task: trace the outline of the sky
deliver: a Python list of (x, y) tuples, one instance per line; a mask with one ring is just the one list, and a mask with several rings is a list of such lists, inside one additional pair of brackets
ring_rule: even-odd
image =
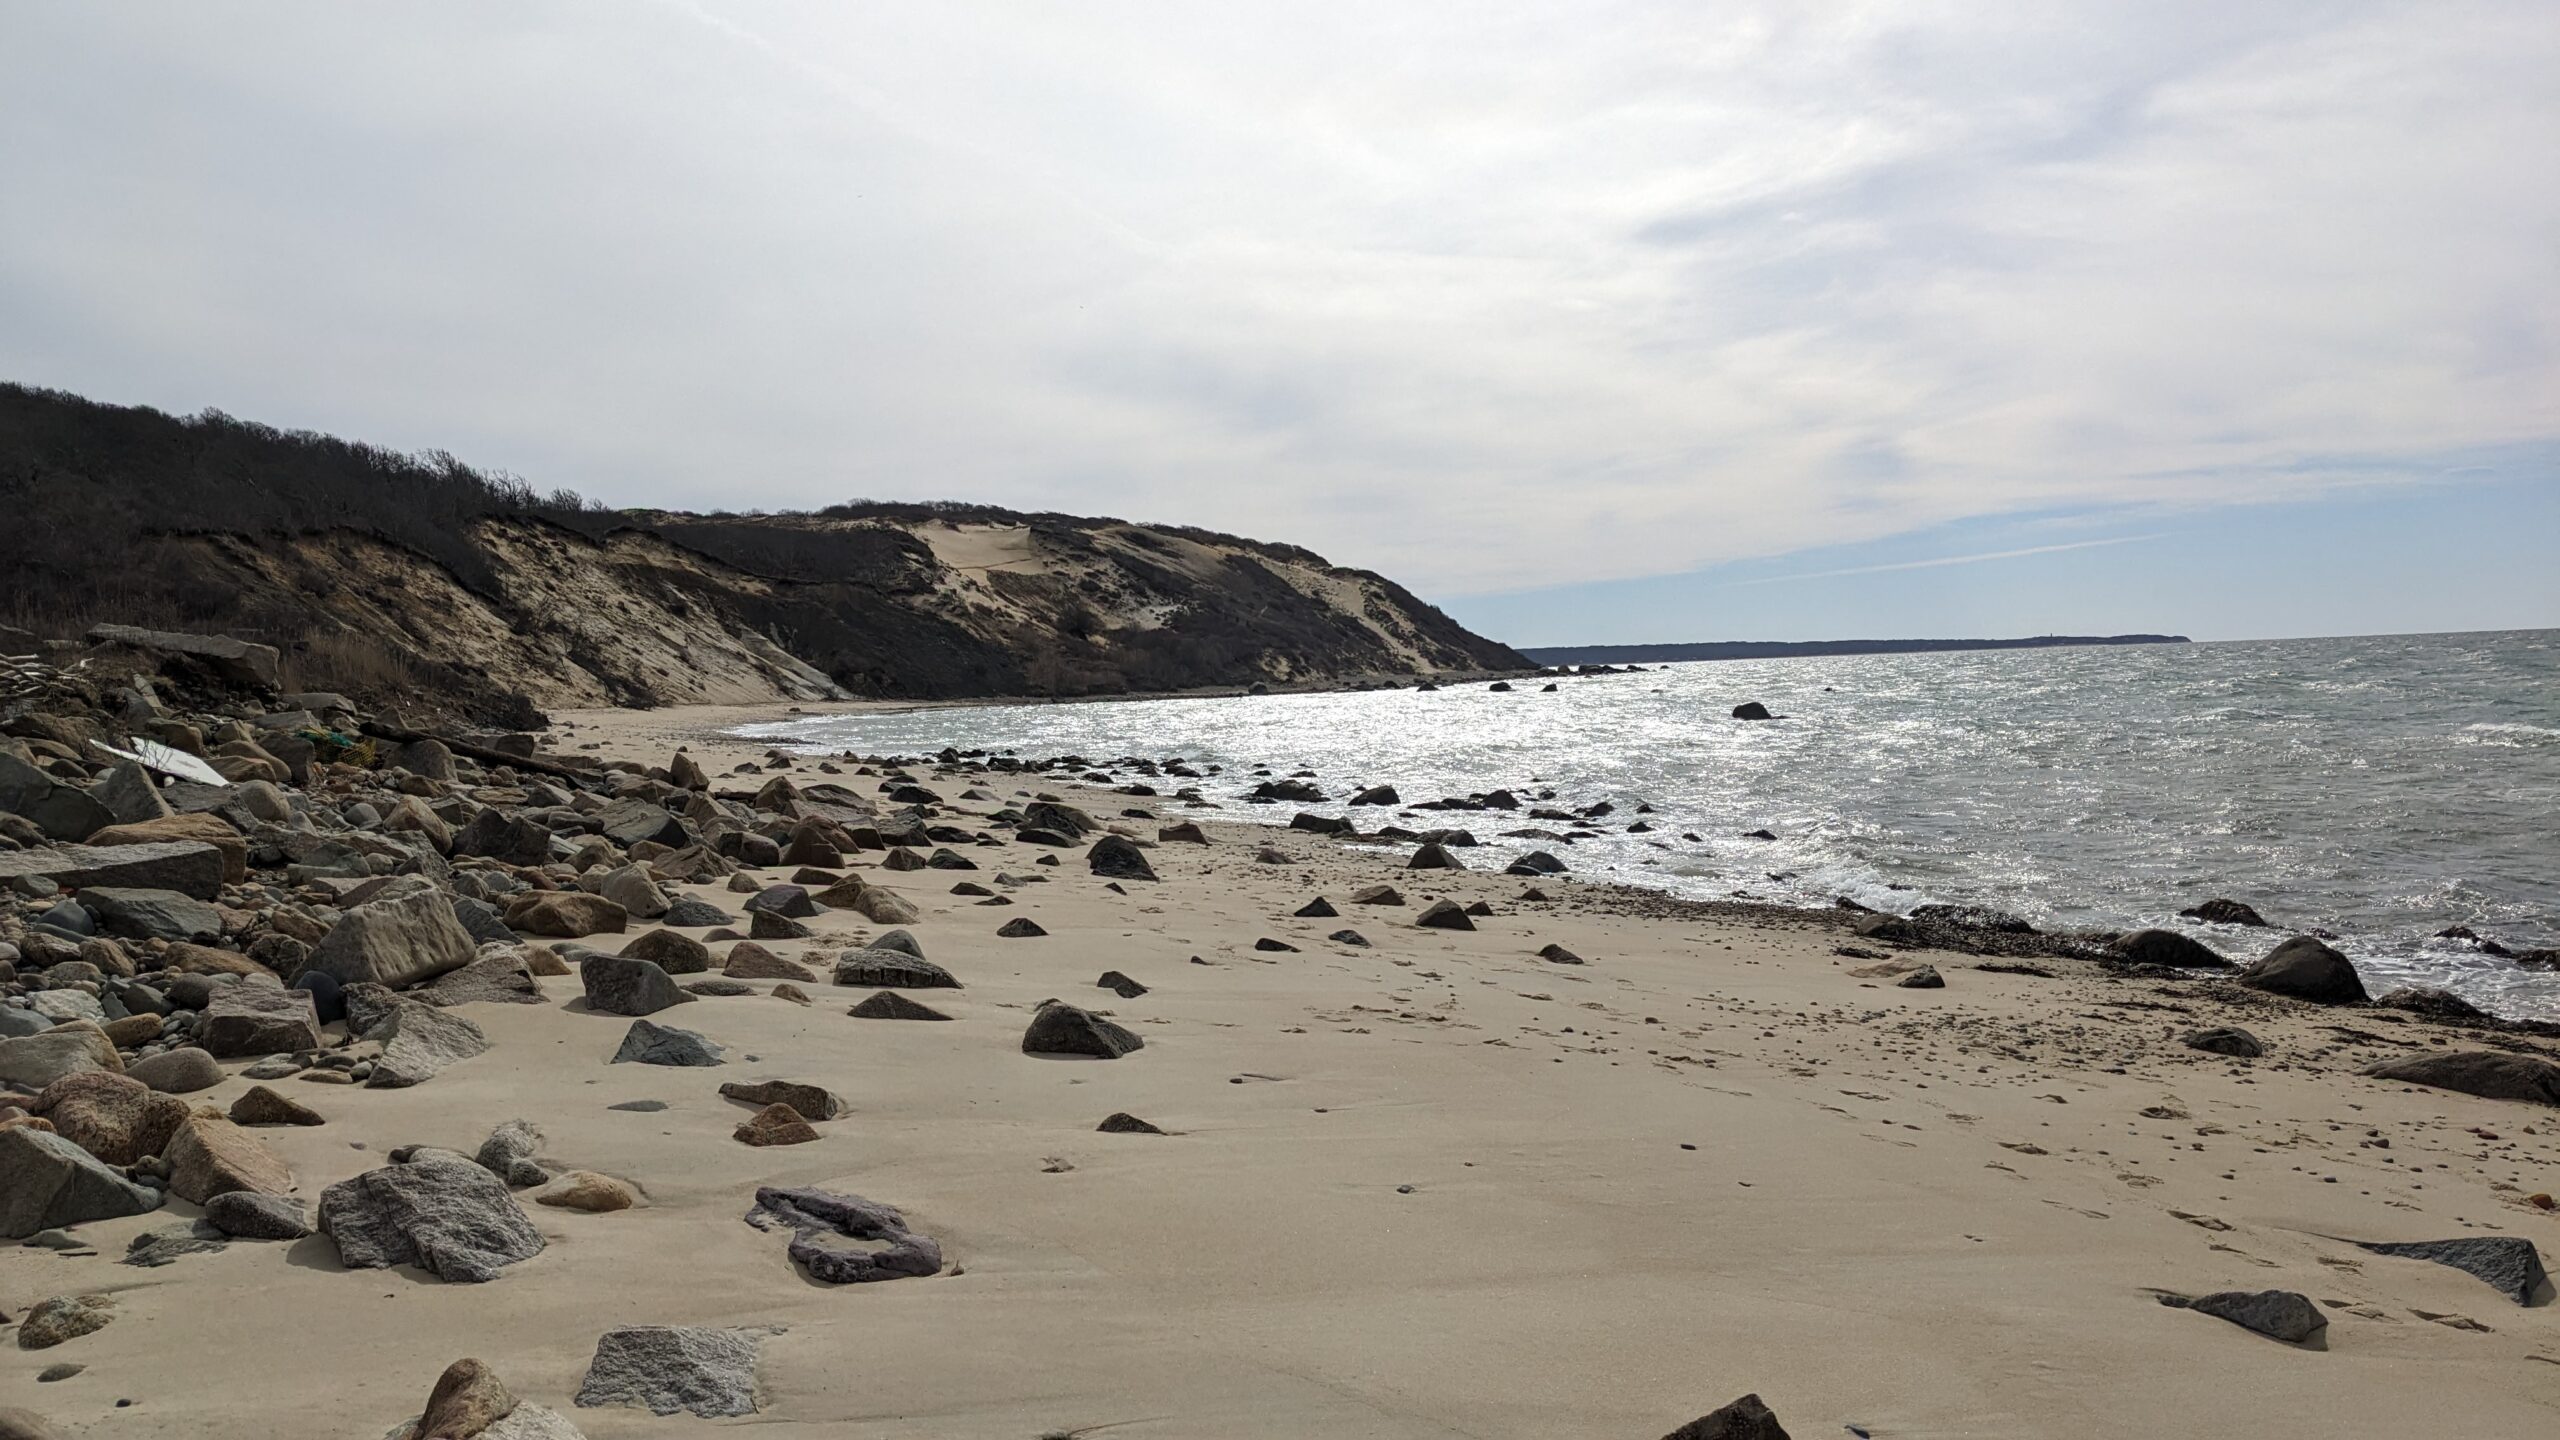
[(1396, 578), (1472, 625), (1518, 644), (2150, 630), (2222, 637), (2560, 625), (2560, 11), (2547, 0), (1965, 4), (1544, 3), (854, 4), (770, 0), (452, 1), (427, 6), (16, 3), (0, 8), (0, 377), (186, 414), (202, 408), (460, 457), (618, 504), (743, 510), (938, 497), (1205, 526), (1295, 544)]

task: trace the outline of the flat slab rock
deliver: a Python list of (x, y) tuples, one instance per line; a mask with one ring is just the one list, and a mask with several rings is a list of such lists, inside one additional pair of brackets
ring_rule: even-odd
[(2255, 1292), (2227, 1291), (2191, 1297), (2166, 1294), (2159, 1296), (2161, 1305), (2194, 1310), (2288, 1343), (2300, 1344), (2328, 1326), (2327, 1317), (2306, 1297), (2296, 1292), (2270, 1290)]
[[(855, 1196), (802, 1187), (760, 1187), (745, 1221), (760, 1230), (789, 1229), (793, 1235), (786, 1253), (811, 1279), (828, 1284), (855, 1284), (938, 1274), (944, 1260), (937, 1242), (909, 1230), (899, 1210)], [(879, 1248), (859, 1248), (848, 1241)]]
[(2531, 1240), (2512, 1236), (2482, 1236), (2420, 1242), (2354, 1243), (2366, 1251), (2380, 1255), (2425, 1260), (2457, 1269), (2475, 1276), (2520, 1305), (2530, 1305), (2548, 1278), (2539, 1253)]
[(635, 1326), (608, 1331), (602, 1336), (574, 1402), (580, 1407), (633, 1406), (663, 1416), (685, 1411), (705, 1419), (755, 1414), (759, 1407), (754, 1373), (762, 1336), (758, 1331), (701, 1327)]

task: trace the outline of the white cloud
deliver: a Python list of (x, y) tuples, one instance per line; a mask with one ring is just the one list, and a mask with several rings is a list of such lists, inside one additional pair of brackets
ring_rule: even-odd
[(179, 410), (203, 406), (460, 454), (622, 502), (817, 505), (854, 495), (949, 496), (1203, 524), (1302, 543), (1443, 594), (1669, 572), (2009, 511), (2258, 501), (2439, 471), (2442, 453), (2560, 434), (2560, 193), (2539, 175), (2560, 129), (2560, 30), (2546, 4), (1966, 6), (1621, 5), (833, 5), (676, 0), (656, 6), (11, 7), (0, 15), (0, 113), (12, 223), (0, 227), (0, 374)]

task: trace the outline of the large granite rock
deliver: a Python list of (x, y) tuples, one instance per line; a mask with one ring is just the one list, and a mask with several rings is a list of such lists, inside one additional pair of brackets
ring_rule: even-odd
[(318, 1228), (334, 1242), (343, 1264), (351, 1268), (381, 1268), (412, 1263), (448, 1281), (477, 1283), (495, 1279), (505, 1266), (532, 1258), (546, 1243), (510, 1194), (504, 1182), (468, 1158), (452, 1152), (420, 1148), (404, 1161), (370, 1170), (324, 1189), (318, 1211)]
[(189, 1113), (189, 1106), (172, 1096), (159, 1094), (132, 1077), (98, 1069), (67, 1075), (44, 1088), (28, 1108), (51, 1123), (55, 1132), (73, 1141), (101, 1161), (114, 1166), (129, 1166), (145, 1157), (160, 1155)]
[(2283, 942), (2267, 955), (2245, 968), (2239, 977), (2240, 984), (2266, 992), (2290, 996), (2321, 1004), (2355, 1004), (2365, 1002), (2369, 997), (2352, 962), (2341, 953), (2313, 936), (2297, 935)]
[(235, 1058), (314, 1050), (321, 1047), (320, 1021), (311, 992), (265, 983), (246, 982), (224, 986), (213, 991), (196, 1029), (196, 1038), (205, 1051), (218, 1058)]
[(207, 1108), (191, 1114), (179, 1125), (164, 1155), (169, 1165), (170, 1193), (200, 1206), (217, 1195), (240, 1191), (282, 1196), (293, 1188), (291, 1168), (262, 1142), (218, 1112)]
[(135, 940), (189, 941), (218, 937), (224, 926), (213, 905), (174, 890), (95, 885), (80, 892), (79, 903), (94, 916), (102, 933)]
[(472, 938), (455, 917), (446, 896), (430, 882), (416, 878), (346, 911), (315, 948), (306, 968), (330, 974), (343, 984), (372, 983), (400, 989), (469, 965), (477, 951)]
[(608, 1330), (601, 1338), (574, 1402), (580, 1407), (635, 1406), (663, 1416), (685, 1411), (705, 1419), (753, 1414), (759, 1409), (754, 1376), (760, 1341), (753, 1331), (694, 1327), (640, 1326)]
[(78, 1020), (32, 1035), (0, 1041), (0, 1081), (37, 1092), (65, 1076), (86, 1071), (122, 1071), (123, 1066), (112, 1042), (98, 1024)]
[(474, 1003), (541, 1004), (545, 999), (529, 958), (521, 946), (483, 945), (472, 963), (437, 977), (411, 992), (415, 999), (442, 1008)]
[(105, 847), (78, 845), (0, 852), (0, 886), (21, 878), (49, 880), (67, 891), (99, 886), (173, 890), (198, 899), (213, 899), (224, 881), (225, 863), (220, 849), (194, 840), (162, 843)]
[(23, 1126), (0, 1129), (0, 1238), (23, 1239), (42, 1230), (150, 1212), (162, 1204), (161, 1192), (131, 1181), (64, 1136)]
[(704, 942), (672, 930), (661, 928), (642, 933), (621, 948), (621, 957), (650, 962), (669, 975), (706, 973), (712, 968), (712, 954)]
[(235, 1238), (274, 1240), (294, 1240), (314, 1233), (307, 1207), (299, 1199), (247, 1190), (235, 1190), (215, 1196), (204, 1204), (205, 1220), (226, 1235)]

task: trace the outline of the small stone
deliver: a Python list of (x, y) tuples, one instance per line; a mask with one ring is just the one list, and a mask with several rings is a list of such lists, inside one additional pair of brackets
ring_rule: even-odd
[(996, 933), (1001, 938), (1032, 938), (1046, 936), (1049, 932), (1027, 917), (1018, 917), (1005, 923)]
[(1103, 1120), (1097, 1127), (1099, 1133), (1164, 1134), (1163, 1130), (1151, 1123), (1126, 1112), (1116, 1112)]
[(732, 1138), (747, 1145), (761, 1147), (806, 1143), (820, 1139), (819, 1133), (801, 1114), (788, 1104), (774, 1103), (767, 1106), (737, 1126)]
[(857, 1018), (898, 1020), (949, 1021), (952, 1017), (894, 991), (884, 990), (875, 993), (850, 1008), (848, 1014)]
[(234, 1100), (229, 1111), (232, 1122), (244, 1126), (317, 1126), (325, 1123), (324, 1118), (315, 1111), (261, 1084), (253, 1086)]
[(2238, 1027), (2222, 1026), (2189, 1032), (2181, 1038), (2181, 1043), (2191, 1049), (2240, 1058), (2258, 1058), (2266, 1053), (2266, 1045), (2252, 1033)]
[(769, 1080), (752, 1083), (729, 1082), (721, 1085), (718, 1092), (725, 1098), (754, 1106), (788, 1105), (806, 1119), (814, 1121), (833, 1120), (846, 1112), (846, 1106), (841, 1098), (819, 1086), (782, 1080)]
[(1111, 990), (1122, 999), (1134, 999), (1149, 993), (1148, 987), (1119, 971), (1111, 970), (1103, 973), (1095, 982), (1097, 987)]
[(1106, 1060), (1119, 1058), (1144, 1047), (1143, 1039), (1127, 1029), (1079, 1007), (1053, 1001), (1042, 1006), (1026, 1030), (1021, 1047), (1025, 1054), (1093, 1057)]
[(1945, 982), (1942, 975), (1934, 966), (1922, 964), (1894, 982), (1898, 988), (1930, 989), (1945, 988)]

